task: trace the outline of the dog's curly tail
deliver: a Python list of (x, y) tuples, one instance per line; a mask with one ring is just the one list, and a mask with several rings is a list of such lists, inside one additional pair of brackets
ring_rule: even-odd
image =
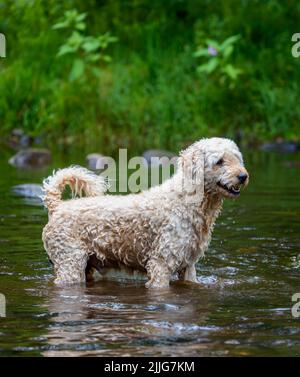
[(67, 184), (70, 188), (72, 193), (72, 198), (77, 196), (81, 197), (83, 193), (87, 196), (102, 196), (108, 187), (108, 185), (103, 177), (96, 174), (82, 167), (72, 166), (71, 167), (58, 170), (53, 172), (54, 173), (43, 181), (43, 189), (45, 194), (42, 198), (45, 206), (51, 215), (62, 199), (61, 197), (64, 189)]

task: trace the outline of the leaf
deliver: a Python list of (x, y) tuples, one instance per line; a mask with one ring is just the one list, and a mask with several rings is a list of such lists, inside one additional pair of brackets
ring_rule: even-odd
[(83, 43), (82, 47), (86, 52), (90, 52), (95, 51), (100, 48), (100, 41), (94, 38), (90, 38), (85, 42)]
[(224, 58), (226, 58), (226, 59), (232, 54), (233, 50), (233, 46), (231, 45), (230, 45), (226, 47), (223, 52)]
[(73, 64), (69, 77), (70, 82), (71, 81), (74, 81), (78, 79), (83, 75), (85, 67), (84, 61), (80, 59), (76, 59)]
[(207, 48), (200, 48), (195, 52), (194, 52), (193, 56), (196, 57), (210, 56), (210, 55)]
[(82, 22), (86, 17), (87, 15), (88, 14), (84, 12), (84, 13), (79, 14), (76, 18), (77, 23), (78, 22)]
[(90, 62), (94, 62), (98, 61), (101, 57), (102, 56), (98, 53), (93, 53), (95, 54), (89, 54), (91, 55), (87, 56), (86, 60)]
[(208, 39), (206, 41), (207, 46), (210, 46), (216, 49), (217, 50), (221, 49), (220, 48), (220, 46), (218, 42), (214, 40)]
[(65, 12), (65, 18), (69, 20), (67, 21), (72, 21), (76, 20), (76, 18), (78, 15), (78, 11), (75, 9), (71, 9), (73, 10), (69, 10)]
[(84, 38), (81, 34), (76, 31), (74, 31), (67, 41), (67, 45), (68, 44), (75, 47), (74, 48), (78, 49), (82, 43), (84, 39)]
[(58, 29), (62, 29), (68, 27), (68, 26), (67, 22), (63, 21), (65, 22), (60, 22), (53, 25), (52, 28), (54, 30)]
[(108, 63), (111, 62), (112, 59), (111, 56), (107, 55), (102, 55), (101, 58), (104, 62)]
[(240, 35), (235, 35), (230, 37), (229, 37), (223, 41), (223, 42), (220, 47), (222, 49), (220, 50), (225, 50), (228, 46), (233, 44), (239, 40), (240, 39)]
[(76, 47), (68, 45), (62, 45), (59, 50), (57, 54), (57, 58), (58, 57), (65, 55), (69, 53), (72, 53), (76, 51)]
[(200, 73), (205, 73), (209, 74), (213, 72), (217, 67), (219, 63), (218, 59), (214, 58), (212, 58), (205, 64), (201, 64), (203, 65), (198, 66), (197, 71)]
[(77, 22), (75, 27), (77, 30), (81, 30), (81, 31), (85, 30), (86, 26), (87, 25), (83, 22), (79, 22), (78, 24)]
[(230, 64), (227, 64), (222, 70), (223, 72), (229, 76), (232, 80), (236, 80), (237, 78), (242, 72), (240, 69), (234, 67)]

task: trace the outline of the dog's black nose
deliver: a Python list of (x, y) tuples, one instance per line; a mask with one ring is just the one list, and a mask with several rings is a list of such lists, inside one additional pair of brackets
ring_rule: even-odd
[(240, 173), (238, 176), (239, 181), (242, 183), (244, 183), (248, 177), (249, 176), (245, 173)]

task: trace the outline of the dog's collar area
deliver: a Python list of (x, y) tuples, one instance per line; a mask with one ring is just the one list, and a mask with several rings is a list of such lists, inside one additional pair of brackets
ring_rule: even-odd
[(217, 182), (217, 185), (231, 194), (237, 196), (240, 194), (240, 188), (237, 186), (233, 186), (229, 188), (227, 185), (223, 185), (221, 182)]

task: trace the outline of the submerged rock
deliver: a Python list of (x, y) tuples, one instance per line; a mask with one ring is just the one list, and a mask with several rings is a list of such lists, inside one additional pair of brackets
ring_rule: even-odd
[(17, 129), (13, 129), (9, 138), (9, 143), (12, 147), (17, 149), (21, 148), (28, 147), (33, 143), (33, 138), (29, 135), (26, 134), (22, 129), (16, 128)]
[(43, 195), (43, 192), (42, 185), (36, 184), (19, 184), (21, 185), (17, 185), (12, 188), (13, 193), (17, 195), (29, 198), (37, 198)]
[(43, 205), (43, 202), (41, 197), (43, 196), (43, 192), (42, 185), (36, 184), (22, 184), (12, 187), (12, 190), (13, 194), (24, 198), (24, 202), (29, 205), (37, 205), (35, 206)]
[[(152, 167), (159, 166), (163, 166), (167, 165), (172, 158), (176, 159), (178, 157), (173, 152), (162, 150), (147, 150), (142, 155), (146, 161), (148, 166)], [(157, 159), (162, 159), (160, 160)]]
[(48, 165), (51, 161), (51, 153), (49, 150), (45, 149), (41, 149), (29, 148), (30, 149), (25, 149), (21, 150), (14, 155), (14, 156), (9, 159), (9, 163), (14, 166), (21, 168), (35, 168), (42, 167)]
[(86, 156), (86, 163), (89, 169), (95, 170), (98, 169), (102, 169), (106, 167), (104, 166), (109, 164), (107, 163), (109, 163), (106, 157), (98, 153), (91, 153)]
[(276, 142), (270, 143), (266, 143), (261, 145), (260, 149), (266, 151), (275, 151), (285, 153), (297, 152), (300, 148), (300, 147), (299, 143), (291, 141), (278, 141)]

